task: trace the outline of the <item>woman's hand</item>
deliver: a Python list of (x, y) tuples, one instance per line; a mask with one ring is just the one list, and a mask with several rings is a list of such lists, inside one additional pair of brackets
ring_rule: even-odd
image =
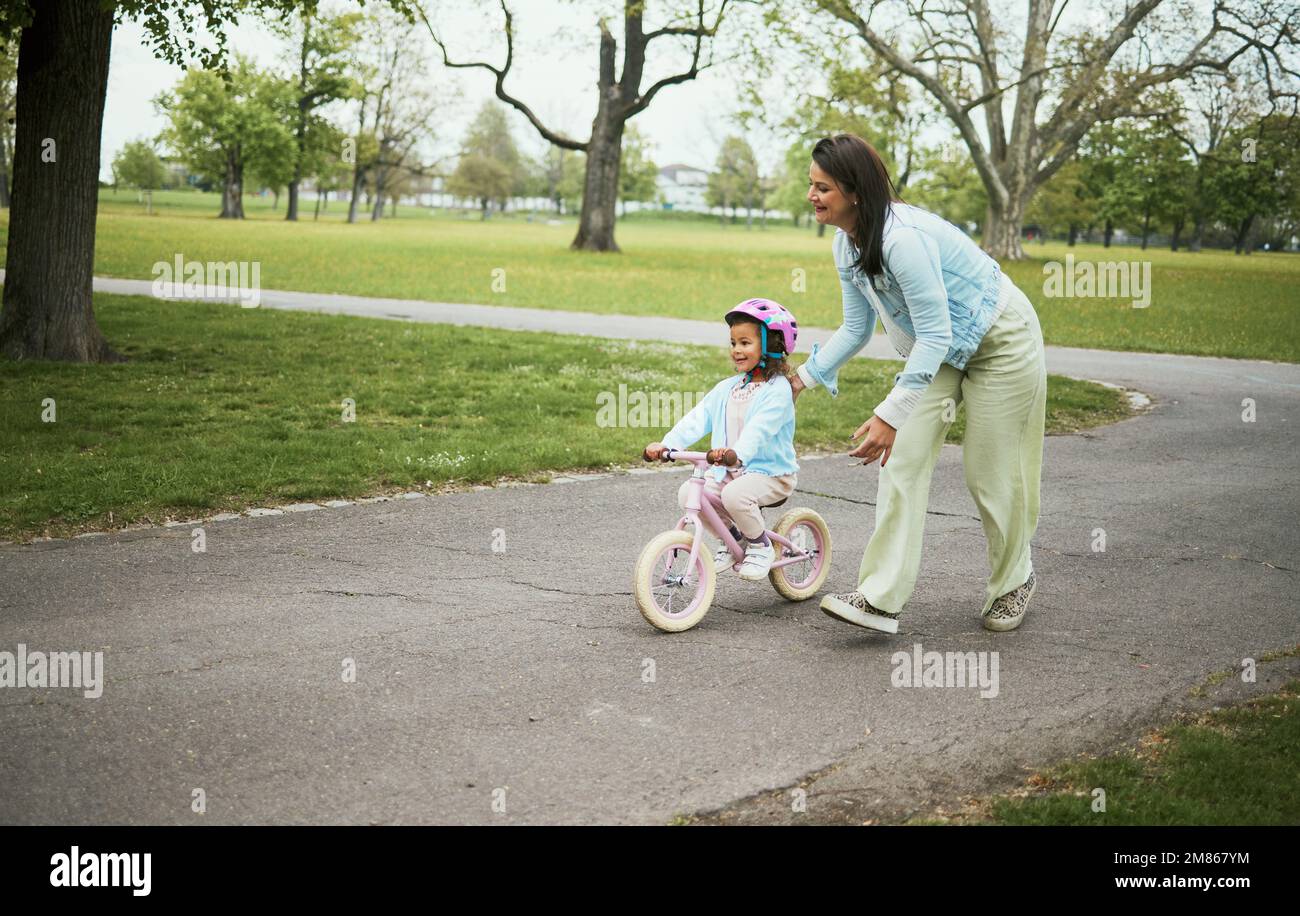
[(737, 455), (733, 449), (725, 448), (714, 448), (707, 452), (707, 461), (711, 464), (724, 464), (728, 467), (733, 467), (740, 462)]
[(864, 459), (863, 464), (869, 464), (880, 457), (881, 468), (885, 466), (893, 447), (897, 430), (878, 417), (874, 415), (853, 434), (852, 439), (866, 435), (866, 439), (848, 454), (852, 457)]
[(801, 377), (796, 372), (790, 380), (792, 391), (792, 400), (797, 400), (798, 396), (806, 387)]

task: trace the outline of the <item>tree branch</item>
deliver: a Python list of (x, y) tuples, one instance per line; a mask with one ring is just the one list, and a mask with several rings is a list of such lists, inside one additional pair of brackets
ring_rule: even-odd
[(958, 130), (971, 153), (973, 163), (991, 197), (998, 198), (997, 207), (1004, 208), (1008, 200), (1007, 190), (979, 135), (969, 114), (936, 76), (927, 72), (902, 55), (869, 26), (865, 20), (844, 0), (815, 0), (818, 6), (854, 28), (872, 50), (894, 68), (922, 85), (941, 105)]
[(505, 64), (501, 68), (485, 61), (463, 62), (450, 61), (445, 45), (435, 32), (421, 4), (413, 3), (413, 7), (425, 25), (432, 39), (442, 52), (444, 65), (450, 68), (482, 68), (495, 75), (495, 93), (497, 97), (525, 115), (542, 136), (554, 145), (573, 150), (587, 150), (590, 141), (579, 141), (548, 129), (527, 105), (507, 92), (504, 87), (504, 82), (512, 64), (513, 56), (513, 38), (512, 15), (504, 0), (499, 1), (504, 14), (507, 49)]

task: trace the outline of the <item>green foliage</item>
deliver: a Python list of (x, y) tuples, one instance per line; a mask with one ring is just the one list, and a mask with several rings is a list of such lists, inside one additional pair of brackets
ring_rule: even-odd
[(142, 190), (155, 190), (163, 187), (165, 176), (165, 169), (152, 143), (145, 140), (137, 140), (126, 143), (113, 161), (112, 168), (115, 185)]
[(482, 107), (468, 129), (459, 161), (447, 184), (448, 191), (454, 195), (478, 200), (485, 214), (490, 203), (496, 203), (499, 209), (504, 209), (507, 199), (526, 190), (529, 176), (525, 161), (519, 151), (504, 107), (494, 100), (489, 100)]
[(318, 177), (318, 184), (337, 186), (342, 133), (323, 113), (333, 104), (358, 97), (362, 91), (354, 67), (354, 52), (360, 39), (364, 14), (355, 11), (334, 15), (318, 15), (305, 6), (292, 26), (286, 23), (280, 28), (293, 62), (288, 89), (283, 101), (288, 107), (284, 114), (295, 138), (296, 160), (287, 170), (286, 182), (297, 175)]
[(1114, 199), (1124, 201), (1124, 206), (1112, 208), (1125, 217), (1126, 228), (1144, 237), (1156, 226), (1168, 223), (1183, 211), (1186, 205), (1185, 190), (1194, 177), (1194, 167), (1187, 157), (1187, 148), (1164, 119), (1146, 123), (1127, 121), (1116, 124), (1113, 134), (1117, 159), (1111, 185), (1106, 191)]
[(780, 171), (773, 179), (773, 191), (769, 199), (771, 208), (789, 213), (795, 225), (799, 225), (800, 218), (804, 217), (811, 221), (811, 205), (807, 202), (809, 165), (811, 161), (811, 146), (803, 140), (797, 140), (788, 147), (784, 155)]
[(619, 179), (621, 200), (626, 201), (651, 202), (656, 199), (658, 168), (651, 158), (650, 143), (634, 123), (629, 123), (623, 136)]
[(249, 60), (240, 57), (231, 71), (224, 73), (212, 70), (189, 70), (173, 92), (159, 95), (154, 102), (169, 121), (161, 136), (191, 171), (222, 185), (226, 181), (228, 160), (233, 157), (237, 164), (256, 177), (280, 177), (284, 162), (292, 160), (294, 146), (292, 136), (284, 120), (289, 85), (283, 80), (257, 70)]
[(732, 135), (725, 139), (720, 149), (714, 171), (709, 175), (705, 201), (710, 205), (734, 210), (740, 205), (751, 209), (758, 203), (761, 191), (759, 169), (753, 150), (743, 137)]
[(503, 204), (510, 193), (514, 177), (503, 162), (482, 153), (472, 152), (461, 157), (454, 172), (449, 178), (446, 185), (448, 192), (456, 196), (477, 199), (485, 216), (491, 202)]
[(1206, 194), (1212, 202), (1215, 215), (1234, 227), (1255, 216), (1282, 213), (1296, 219), (1296, 202), (1300, 197), (1300, 121), (1278, 115), (1259, 119), (1228, 134), (1214, 156), (1207, 158)]
[(936, 149), (921, 151), (916, 160), (915, 177), (903, 195), (907, 201), (927, 209), (964, 228), (969, 224), (982, 225), (985, 219), (988, 204), (987, 193), (964, 147), (955, 141)]
[(1090, 197), (1083, 180), (1084, 163), (1076, 157), (1060, 168), (1036, 193), (1027, 210), (1026, 223), (1038, 225), (1047, 235), (1068, 234), (1071, 230), (1080, 231), (1095, 220), (1095, 203)]

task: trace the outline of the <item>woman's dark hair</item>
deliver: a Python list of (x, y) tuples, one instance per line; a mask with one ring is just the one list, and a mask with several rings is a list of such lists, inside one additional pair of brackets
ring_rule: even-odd
[(858, 200), (854, 230), (851, 239), (858, 252), (857, 266), (870, 276), (883, 273), (882, 242), (884, 229), (891, 201), (903, 201), (895, 189), (884, 164), (876, 150), (865, 140), (853, 134), (844, 133), (821, 139), (813, 146), (812, 157), (817, 166), (834, 180), (843, 194)]
[[(765, 379), (771, 379), (778, 375), (785, 376), (789, 382), (796, 370), (789, 365), (786, 354), (779, 357), (766, 357)], [(762, 340), (762, 333), (760, 324), (756, 319), (742, 314), (732, 313), (725, 316), (729, 327), (733, 327), (737, 324), (744, 323), (754, 325), (757, 334)], [(767, 338), (770, 352), (784, 352), (784, 336), (777, 333), (768, 333)]]

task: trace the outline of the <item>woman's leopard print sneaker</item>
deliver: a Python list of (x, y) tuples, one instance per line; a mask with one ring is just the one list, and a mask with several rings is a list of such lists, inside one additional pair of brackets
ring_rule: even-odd
[(891, 634), (897, 633), (899, 616), (873, 607), (859, 591), (853, 591), (845, 594), (831, 594), (824, 596), (820, 604), (821, 609), (829, 616), (859, 626)]
[(1016, 589), (998, 598), (983, 615), (983, 625), (986, 629), (994, 631), (1007, 631), (1015, 629), (1022, 623), (1030, 600), (1036, 587), (1036, 575), (1031, 571), (1027, 581)]

